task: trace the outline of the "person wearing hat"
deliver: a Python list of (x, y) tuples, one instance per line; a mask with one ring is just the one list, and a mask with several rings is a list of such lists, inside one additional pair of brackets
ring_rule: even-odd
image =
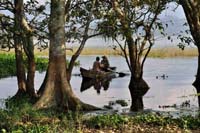
[(101, 69), (104, 71), (108, 71), (108, 69), (110, 66), (109, 62), (106, 56), (102, 56), (101, 65)]

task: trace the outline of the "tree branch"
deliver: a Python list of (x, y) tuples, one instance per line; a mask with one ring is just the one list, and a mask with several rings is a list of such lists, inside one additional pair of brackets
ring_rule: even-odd
[(125, 59), (130, 71), (132, 70), (130, 64), (130, 60), (129, 62), (128, 56), (126, 50), (127, 43), (125, 41), (124, 49), (122, 46), (116, 38), (113, 39), (117, 42), (117, 43), (122, 51), (124, 55)]

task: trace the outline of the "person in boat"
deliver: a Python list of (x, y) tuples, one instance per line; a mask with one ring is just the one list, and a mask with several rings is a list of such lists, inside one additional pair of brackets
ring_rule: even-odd
[(101, 70), (104, 71), (108, 71), (108, 69), (110, 66), (108, 59), (106, 56), (102, 56), (101, 64), (100, 67), (101, 65)]
[(99, 71), (100, 73), (101, 69), (100, 59), (97, 55), (95, 62), (93, 64), (93, 69), (91, 70), (98, 71)]

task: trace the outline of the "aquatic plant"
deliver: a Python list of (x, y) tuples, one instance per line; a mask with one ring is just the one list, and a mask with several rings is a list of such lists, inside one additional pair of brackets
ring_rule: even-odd
[(128, 106), (128, 103), (124, 100), (116, 100), (116, 103), (121, 105), (123, 107)]

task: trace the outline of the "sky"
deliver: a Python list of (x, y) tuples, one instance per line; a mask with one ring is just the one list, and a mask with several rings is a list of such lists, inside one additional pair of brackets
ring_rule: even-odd
[[(175, 16), (181, 19), (185, 19), (185, 16), (182, 6), (178, 6), (177, 8), (177, 5), (173, 3), (169, 4), (168, 5), (168, 10), (166, 10), (161, 14), (164, 16)], [(174, 11), (172, 10), (177, 9)]]
[[(165, 11), (164, 11), (163, 15), (172, 15), (172, 14), (176, 16), (177, 17), (181, 18), (185, 18), (185, 17), (182, 7), (180, 6), (177, 7), (177, 5), (173, 3), (169, 4), (168, 5), (169, 9)], [(43, 4), (47, 1), (51, 1), (49, 0), (37, 0), (40, 4)], [(176, 8), (175, 12), (171, 11), (171, 10), (175, 9)], [(24, 2), (29, 1), (31, 0), (24, 0)]]
[[(169, 7), (167, 11), (166, 9), (160, 16), (161, 19), (166, 20), (173, 20), (178, 24), (174, 25), (171, 25), (171, 26), (167, 32), (170, 32), (171, 34), (176, 33), (174, 34), (179, 33), (180, 30), (183, 29), (183, 25), (186, 21), (185, 15), (183, 10), (181, 6), (178, 6), (172, 3), (167, 6)], [(116, 44), (110, 40), (111, 41), (105, 41), (104, 39), (100, 38), (90, 38), (92, 39), (88, 40), (86, 46), (93, 47), (105, 47), (105, 46), (109, 47), (111, 45)], [(175, 36), (173, 42), (169, 41), (166, 36), (166, 38), (162, 38), (157, 40), (155, 43), (156, 43), (155, 47), (166, 47), (166, 45), (170, 47), (174, 46), (177, 47), (177, 44), (180, 42), (176, 38)], [(177, 9), (174, 11), (172, 10)]]
[[(177, 6), (176, 4), (172, 3), (170, 4), (168, 4), (168, 9), (163, 12), (160, 16), (161, 19), (169, 20), (167, 19), (169, 18), (177, 20), (180, 20), (182, 23), (182, 20), (185, 20), (185, 17), (184, 12), (181, 6)], [(87, 41), (87, 46), (91, 46), (91, 47), (95, 46), (96, 47), (108, 46), (111, 44), (112, 46), (113, 42), (112, 41), (108, 41), (104, 42), (106, 41), (100, 37), (96, 38), (93, 38)], [(46, 4), (44, 3), (51, 0), (39, 0), (37, 1), (41, 4)], [(157, 43), (161, 44), (167, 40), (163, 39), (161, 41), (160, 39)], [(180, 24), (178, 28), (181, 29), (181, 25)], [(30, 0), (24, 0), (24, 2), (25, 2)], [(174, 10), (175, 9), (177, 10)]]

